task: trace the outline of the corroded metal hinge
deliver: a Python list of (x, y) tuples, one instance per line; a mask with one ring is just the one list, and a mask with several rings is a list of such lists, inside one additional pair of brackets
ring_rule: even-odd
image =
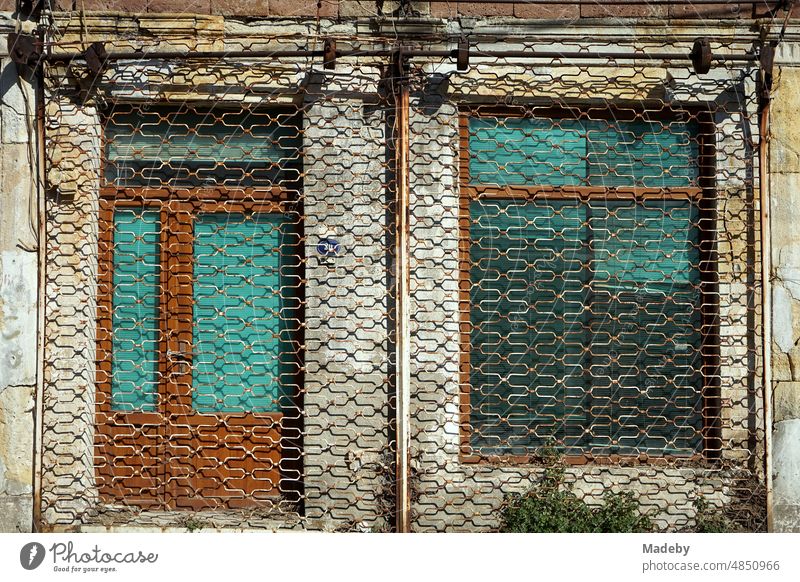
[(36, 67), (42, 58), (42, 46), (38, 39), (32, 34), (20, 33), (9, 33), (7, 40), (7, 45), (10, 58), (15, 64), (25, 66)]
[(776, 43), (766, 43), (762, 45), (760, 55), (760, 76), (759, 97), (763, 103), (769, 101), (773, 82), (773, 70), (775, 55)]
[(694, 42), (690, 57), (694, 70), (696, 74), (706, 74), (710, 71), (713, 56), (708, 38), (698, 38)]

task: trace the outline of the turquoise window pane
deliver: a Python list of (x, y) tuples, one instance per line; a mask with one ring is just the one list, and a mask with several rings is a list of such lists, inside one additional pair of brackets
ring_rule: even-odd
[(595, 247), (595, 271), (591, 330), (593, 375), (592, 406), (597, 416), (608, 420), (594, 423), (594, 445), (605, 447), (611, 452), (627, 452), (633, 449), (654, 454), (688, 455), (700, 450), (702, 443), (702, 360), (700, 267), (698, 209), (688, 201), (655, 201), (643, 203), (617, 201), (591, 205), (591, 226)]
[(586, 208), (576, 202), (556, 202), (472, 201), (471, 206), (471, 322), (471, 444), (483, 454), (526, 454), (533, 447), (548, 445), (555, 439), (573, 446), (580, 445), (587, 412), (582, 404), (586, 392), (583, 318), (587, 295), (585, 264), (588, 256)]
[(111, 380), (112, 408), (119, 411), (155, 411), (158, 388), (158, 364), (160, 265), (159, 248), (160, 221), (158, 212), (138, 209), (116, 209), (113, 216), (114, 230), (112, 316), (112, 376)]
[(299, 151), (302, 143), (300, 117), (296, 112), (203, 110), (168, 108), (153, 108), (146, 110), (120, 104), (106, 120), (106, 181), (125, 186), (158, 186), (162, 185), (201, 186), (205, 185), (252, 186), (286, 183), (299, 179), (300, 171)]
[(626, 454), (636, 453), (690, 455), (702, 447), (702, 357), (698, 209), (688, 201), (595, 201), (556, 201), (481, 200), (471, 202), (470, 412), (472, 446), (483, 454), (524, 454), (558, 440), (563, 453)]
[(223, 213), (199, 214), (194, 226), (194, 302), (193, 408), (201, 413), (279, 412), (289, 392), (287, 388), (291, 383), (296, 349), (292, 342), (294, 329), (289, 323), (297, 320), (299, 280), (297, 253), (299, 239), (294, 224), (287, 215), (263, 213), (250, 215)]
[(588, 180), (591, 185), (612, 187), (617, 186), (653, 187), (660, 188), (696, 186), (699, 171), (698, 160), (697, 124), (673, 121), (665, 123), (657, 122), (634, 121), (630, 122), (600, 122), (588, 131)]
[(652, 201), (638, 203), (631, 201), (608, 201), (600, 203), (592, 203), (592, 215), (591, 224), (594, 235), (595, 263), (595, 280), (598, 285), (656, 289), (666, 293), (681, 287), (699, 285), (699, 249), (697, 244), (699, 239), (699, 209), (688, 201)]
[(469, 122), (470, 182), (474, 184), (512, 185), (642, 187), (681, 187), (696, 186), (699, 174), (698, 161), (697, 122), (664, 122), (519, 118), (513, 117), (470, 117)]
[(582, 184), (586, 176), (586, 131), (582, 122), (574, 120), (559, 120), (557, 124), (550, 120), (517, 118), (471, 117), (469, 121), (470, 181), (475, 184), (517, 185), (524, 184), (561, 186)]

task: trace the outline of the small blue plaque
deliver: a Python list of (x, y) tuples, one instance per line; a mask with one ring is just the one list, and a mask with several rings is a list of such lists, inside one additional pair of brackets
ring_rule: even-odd
[(326, 237), (319, 240), (317, 246), (317, 251), (320, 255), (329, 256), (335, 256), (339, 254), (340, 250), (340, 246), (339, 242), (335, 239), (330, 237)]

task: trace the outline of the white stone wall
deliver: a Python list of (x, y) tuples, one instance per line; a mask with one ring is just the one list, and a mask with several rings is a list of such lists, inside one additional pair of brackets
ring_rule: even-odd
[(67, 96), (47, 94), (45, 151), (49, 189), (46, 210), (45, 339), (42, 420), (45, 429), (42, 447), (42, 520), (49, 525), (72, 525), (92, 510), (97, 498), (94, 464), (95, 389), (96, 371), (97, 264), (99, 204), (100, 129), (97, 108), (91, 104), (83, 104)]
[[(26, 79), (19, 79), (16, 66), (4, 53), (5, 43), (0, 58), (0, 176), (0, 532), (23, 532), (31, 530), (33, 522), (34, 411), (37, 376), (38, 204), (39, 194), (34, 178), (37, 156), (34, 118), (35, 108), (34, 86)], [(0, 38), (13, 30), (12, 23), (6, 14), (0, 14)]]
[[(304, 181), (302, 194), (306, 251), (306, 268), (304, 424), (305, 513), (311, 525), (328, 529), (388, 530), (387, 505), (393, 500), (385, 497), (391, 466), (389, 424), (389, 327), (386, 310), (391, 300), (388, 284), (391, 266), (388, 253), (392, 243), (386, 195), (390, 168), (386, 165), (387, 109), (367, 100), (376, 87), (374, 79), (365, 83), (341, 81), (353, 91), (363, 91), (361, 98), (338, 96), (336, 87), (326, 84), (304, 96), (308, 104), (304, 113)], [(332, 236), (342, 245), (339, 256), (323, 258), (315, 248), (320, 239)]]
[(772, 449), (774, 489), (773, 512), (775, 531), (800, 531), (800, 367), (800, 257), (800, 235), (797, 226), (800, 221), (800, 131), (797, 118), (800, 105), (800, 45), (796, 40), (783, 47), (778, 54), (770, 119), (770, 207), (772, 235), (772, 301), (773, 445)]

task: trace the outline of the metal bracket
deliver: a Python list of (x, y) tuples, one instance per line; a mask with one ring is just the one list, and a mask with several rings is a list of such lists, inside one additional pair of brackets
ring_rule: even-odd
[(105, 67), (105, 64), (108, 57), (108, 54), (103, 43), (101, 42), (94, 42), (88, 47), (84, 53), (84, 57), (88, 68), (95, 77), (99, 76)]
[(332, 39), (325, 39), (323, 51), (323, 68), (327, 70), (334, 70), (335, 68), (337, 55), (336, 48), (336, 40)]
[(704, 74), (708, 73), (711, 67), (712, 57), (713, 57), (710, 44), (707, 38), (698, 38), (694, 42), (690, 57), (694, 70), (696, 74)]
[(760, 53), (760, 57), (761, 91), (761, 99), (769, 99), (773, 80), (773, 70), (775, 55), (776, 43), (773, 42), (762, 45)]
[(467, 39), (462, 37), (459, 41), (456, 51), (457, 69), (458, 72), (466, 72), (469, 68), (470, 53), (469, 52), (470, 48)]
[(41, 45), (36, 37), (32, 34), (18, 33), (9, 33), (7, 40), (7, 45), (10, 58), (17, 65), (32, 67), (36, 67), (42, 58), (42, 52)]
[(403, 46), (399, 46), (393, 52), (391, 66), (391, 75), (395, 84), (401, 81), (406, 80), (410, 69), (409, 56)]

